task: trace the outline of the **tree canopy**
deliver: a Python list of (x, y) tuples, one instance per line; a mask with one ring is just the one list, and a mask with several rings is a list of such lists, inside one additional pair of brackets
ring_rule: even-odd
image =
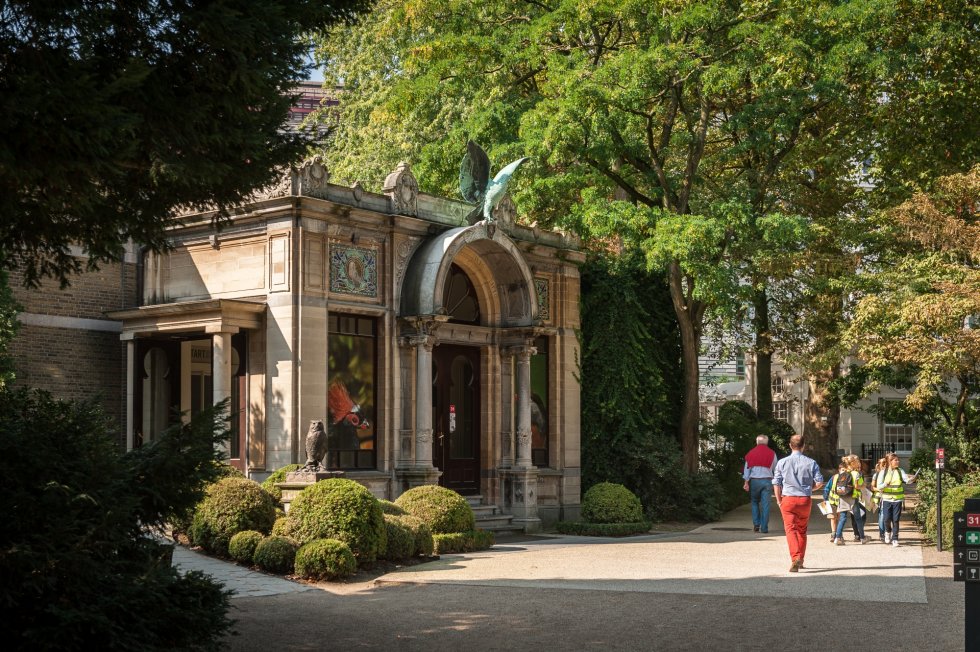
[[(433, 192), (454, 193), (459, 156), (470, 138), (484, 145), (493, 159), (532, 157), (515, 186), (515, 200), (529, 220), (574, 228), (587, 237), (620, 239), (645, 251), (651, 266), (665, 269), (681, 334), (685, 363), (685, 406), (680, 427), (687, 469), (697, 469), (697, 356), (706, 314), (754, 315), (757, 353), (771, 354), (770, 295), (774, 279), (789, 279), (806, 261), (809, 243), (827, 239), (827, 227), (814, 224), (813, 200), (833, 194), (839, 208), (853, 200), (860, 180), (853, 173), (860, 162), (897, 145), (875, 126), (889, 104), (886, 84), (925, 47), (947, 47), (943, 38), (956, 32), (962, 42), (963, 3), (947, 2), (956, 12), (888, 0), (843, 2), (597, 1), (557, 0), (531, 3), (503, 0), (476, 4), (454, 0), (384, 0), (355, 27), (335, 29), (319, 47), (329, 81), (345, 85), (341, 122), (326, 159), (337, 178), (377, 185), (400, 158), (412, 161), (422, 185)], [(922, 28), (895, 34), (895, 25), (909, 26), (909, 13), (953, 25), (947, 29)], [(961, 81), (943, 67), (948, 91)], [(942, 68), (941, 58), (930, 54), (929, 61)], [(920, 82), (928, 69), (910, 75)]]
[(919, 192), (902, 204), (877, 216), (877, 227), (890, 246), (866, 265), (867, 291), (857, 304), (845, 339), (867, 368), (863, 373), (871, 380), (891, 369), (905, 369), (911, 391), (907, 401), (911, 407), (921, 409), (951, 389), (949, 381), (955, 381), (955, 407), (949, 417), (953, 429), (967, 430), (970, 413), (968, 406), (980, 389), (980, 227), (977, 222), (980, 202), (980, 165), (968, 173), (939, 178), (931, 192)]
[(273, 181), (275, 167), (295, 162), (307, 145), (302, 135), (281, 129), (292, 100), (289, 90), (304, 78), (309, 32), (348, 19), (368, 4), (366, 0), (270, 0), (256, 3), (248, 0), (137, 0), (122, 3), (106, 0), (11, 0), (0, 5), (0, 198), (0, 267), (23, 266), (26, 281), (34, 285), (47, 276), (64, 282), (81, 267), (70, 247), (81, 246), (92, 265), (118, 258), (127, 239), (155, 248), (165, 247), (164, 223), (176, 205), (222, 208), (242, 202), (253, 190)]

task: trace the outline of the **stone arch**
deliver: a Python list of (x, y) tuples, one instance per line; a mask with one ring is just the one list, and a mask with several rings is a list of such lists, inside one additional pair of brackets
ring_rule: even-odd
[(490, 237), (484, 224), (454, 228), (433, 237), (420, 245), (412, 257), (405, 274), (401, 293), (400, 316), (444, 315), (443, 292), (451, 265), (455, 262), (467, 273), (474, 285), (481, 303), (484, 325), (507, 327), (535, 325), (537, 318), (537, 303), (532, 274), (516, 245), (498, 228)]

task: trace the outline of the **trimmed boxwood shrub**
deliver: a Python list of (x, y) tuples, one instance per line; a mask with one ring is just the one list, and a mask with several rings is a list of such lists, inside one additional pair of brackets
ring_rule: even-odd
[(582, 501), (582, 519), (588, 523), (636, 523), (644, 521), (642, 506), (639, 499), (631, 491), (621, 484), (602, 482), (591, 487), (585, 494)]
[(295, 557), (300, 544), (291, 538), (273, 535), (262, 539), (255, 548), (253, 559), (255, 565), (264, 570), (279, 574), (287, 574), (293, 571)]
[(245, 530), (255, 530), (265, 533), (269, 532), (275, 520), (275, 508), (272, 498), (255, 482), (242, 477), (227, 477), (209, 487), (205, 499), (197, 506), (188, 534), (192, 543), (199, 545), (212, 554), (223, 556), (228, 555), (228, 545), (232, 535)]
[(415, 538), (413, 533), (406, 525), (401, 522), (401, 517), (385, 513), (384, 518), (387, 536), (387, 548), (384, 558), (390, 560), (397, 560), (411, 558), (415, 553)]
[(301, 577), (315, 581), (328, 580), (349, 576), (357, 570), (357, 562), (349, 547), (344, 543), (335, 539), (317, 539), (300, 547), (295, 556), (295, 573)]
[(384, 514), (401, 516), (407, 513), (405, 510), (393, 502), (381, 499), (379, 503)]
[(411, 531), (414, 539), (414, 544), (415, 554), (421, 556), (432, 556), (434, 551), (433, 535), (430, 528), (419, 518), (407, 514), (405, 515), (396, 517), (400, 523)]
[[(941, 527), (944, 545), (953, 546), (953, 514), (958, 511), (964, 511), (966, 499), (980, 498), (980, 486), (969, 484), (963, 484), (943, 491), (942, 502), (942, 515), (943, 519)], [(936, 511), (934, 506), (927, 516), (926, 530), (927, 535), (931, 533), (933, 537), (937, 535)]]
[(260, 532), (253, 530), (247, 530), (237, 533), (231, 537), (228, 547), (230, 557), (239, 562), (248, 565), (252, 565), (254, 552), (258, 544), (265, 536)]
[(382, 511), (378, 500), (362, 485), (354, 481), (342, 478), (332, 478), (315, 483), (303, 490), (292, 503), (285, 518), (288, 523), (282, 527), (302, 544), (319, 539), (337, 539), (347, 544), (359, 563), (374, 562), (385, 551), (386, 533)]
[(288, 464), (276, 470), (267, 478), (261, 484), (262, 488), (266, 490), (273, 498), (277, 504), (282, 502), (282, 490), (275, 484), (284, 482), (286, 474), (303, 467), (299, 464)]
[(467, 532), (457, 533), (443, 533), (433, 535), (434, 551), (436, 555), (467, 552), (488, 549), (494, 545), (495, 539), (493, 532), (482, 530), (472, 530)]
[(467, 532), (475, 529), (475, 517), (472, 509), (464, 497), (452, 490), (436, 485), (423, 485), (409, 490), (397, 498), (395, 504), (411, 515), (421, 519), (430, 529), (433, 534), (442, 534)]
[(270, 532), (272, 535), (292, 537), (294, 538), (292, 532), (293, 524), (285, 514), (276, 519)]

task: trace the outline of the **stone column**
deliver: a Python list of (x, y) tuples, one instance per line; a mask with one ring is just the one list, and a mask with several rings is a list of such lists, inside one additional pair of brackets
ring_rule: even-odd
[(532, 464), (531, 445), (530, 357), (537, 351), (531, 344), (534, 340), (528, 339), (523, 343), (508, 350), (517, 357), (516, 364), (516, 458), (514, 468), (506, 473), (506, 491), (507, 505), (513, 517), (513, 523), (522, 527), (526, 533), (540, 530), (541, 522), (537, 515), (537, 487), (538, 469)]
[(231, 366), (232, 353), (231, 340), (232, 332), (212, 332), (212, 369), (213, 399), (212, 404), (216, 405), (226, 399), (230, 398), (232, 389)]
[(136, 364), (143, 362), (136, 360), (136, 350), (135, 341), (131, 335), (123, 335), (124, 340), (127, 336), (126, 343), (126, 451), (133, 450), (135, 439), (135, 433), (137, 425), (135, 422), (135, 400)]
[(514, 462), (514, 450), (513, 446), (514, 424), (513, 412), (514, 396), (513, 373), (513, 355), (510, 349), (501, 346), (500, 350), (501, 360), (500, 368), (501, 396), (501, 468), (508, 469), (512, 467)]
[(531, 438), (530, 359), (537, 351), (534, 347), (527, 345), (522, 345), (515, 348), (517, 363), (516, 391), (517, 397), (517, 413), (516, 438), (517, 444), (516, 467), (524, 469), (532, 467)]
[(432, 406), (432, 351), (436, 343), (434, 336), (422, 334), (410, 337), (410, 342), (416, 350), (415, 453), (415, 467), (427, 470), (434, 468), (432, 457), (432, 439), (433, 435)]
[(416, 486), (437, 483), (441, 472), (433, 463), (432, 364), (432, 350), (439, 343), (432, 333), (449, 317), (441, 315), (429, 315), (409, 318), (406, 320), (414, 332), (410, 332), (402, 338), (402, 343), (415, 349), (415, 384), (414, 455), (409, 464), (396, 469), (396, 474), (400, 488), (400, 493)]

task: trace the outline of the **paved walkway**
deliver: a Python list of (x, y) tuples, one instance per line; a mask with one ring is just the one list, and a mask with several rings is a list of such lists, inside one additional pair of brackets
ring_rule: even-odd
[[(526, 538), (518, 543), (503, 541), (490, 550), (464, 555), (448, 555), (429, 563), (410, 567), (379, 577), (377, 583), (424, 583), (741, 596), (832, 598), (841, 594), (841, 581), (846, 578), (848, 595), (855, 600), (920, 603), (927, 602), (919, 534), (906, 525), (902, 547), (887, 546), (877, 541), (865, 545), (849, 541), (844, 547), (830, 544), (828, 521), (816, 512), (812, 520), (805, 568), (799, 574), (788, 574), (789, 558), (780, 516), (774, 509), (768, 535), (753, 533), (748, 506), (732, 511), (724, 520), (684, 533), (667, 533), (616, 539), (571, 536)], [(257, 597), (312, 590), (314, 586), (251, 570), (178, 546), (174, 554), (174, 564), (185, 571), (198, 570), (212, 576), (234, 592), (234, 597)]]
[(233, 598), (270, 596), (280, 594), (316, 590), (313, 586), (290, 581), (279, 576), (253, 571), (239, 565), (211, 557), (179, 545), (174, 550), (173, 565), (183, 572), (200, 571), (211, 576), (233, 592)]
[(831, 545), (828, 521), (814, 509), (805, 568), (798, 574), (787, 573), (790, 560), (779, 513), (773, 509), (768, 536), (752, 532), (749, 506), (742, 506), (720, 521), (683, 533), (660, 533), (621, 539), (552, 536), (503, 539), (489, 551), (444, 557), (377, 577), (340, 583), (304, 584), (252, 571), (178, 547), (173, 560), (181, 569), (207, 572), (232, 590), (236, 635), (228, 639), (232, 650), (431, 650), (526, 650), (555, 649), (620, 650), (698, 650), (719, 648), (739, 650), (822, 649), (835, 644), (833, 623), (853, 620), (863, 642), (881, 634), (879, 623), (889, 623), (889, 651), (963, 649), (963, 585), (952, 581), (951, 555), (921, 544), (917, 530), (903, 523), (902, 546), (894, 547), (880, 543)]

